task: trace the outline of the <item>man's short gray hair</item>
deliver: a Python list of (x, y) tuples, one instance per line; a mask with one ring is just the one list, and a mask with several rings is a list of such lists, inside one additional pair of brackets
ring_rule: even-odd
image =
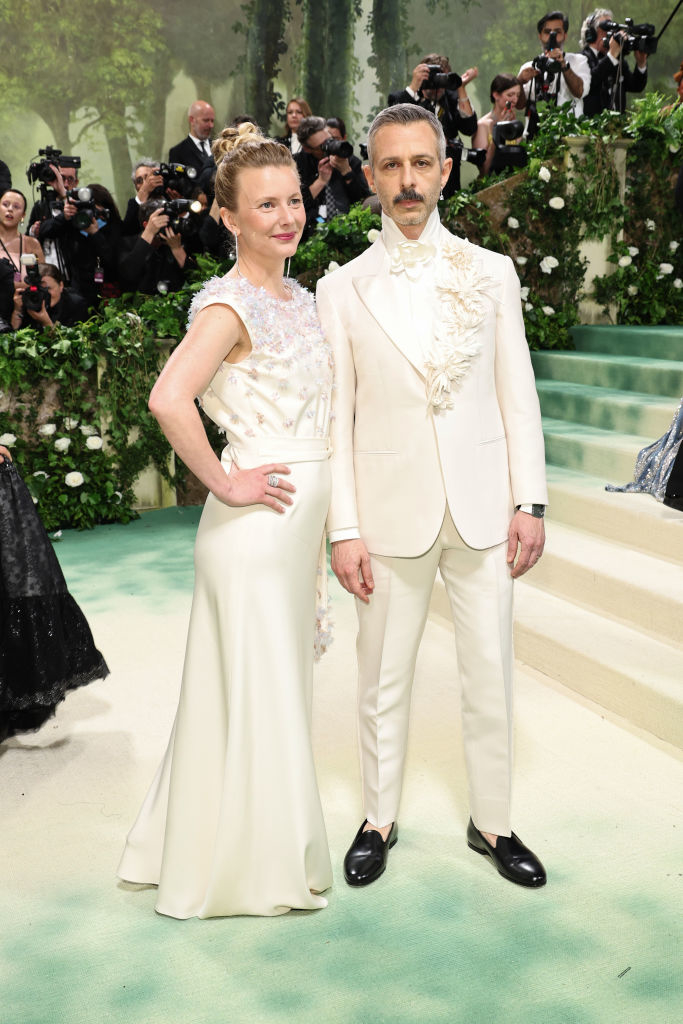
[(159, 161), (148, 158), (142, 158), (136, 162), (133, 167), (131, 177), (134, 182), (138, 170), (140, 167), (144, 167), (158, 169), (159, 167)]
[(435, 114), (415, 104), (403, 103), (388, 107), (378, 113), (371, 124), (367, 137), (368, 159), (370, 166), (373, 167), (373, 151), (377, 134), (382, 128), (392, 125), (399, 125), (404, 126), (420, 122), (427, 122), (435, 133), (439, 163), (442, 169), (446, 158), (446, 141), (441, 124)]
[(597, 8), (586, 16), (582, 24), (580, 32), (580, 45), (582, 49), (589, 45), (586, 36), (588, 28), (597, 28), (600, 21), (605, 20), (613, 20), (613, 15), (611, 11), (607, 9)]
[(310, 116), (302, 119), (297, 130), (297, 136), (301, 145), (307, 144), (309, 137), (326, 128), (326, 122), (324, 118), (316, 116)]

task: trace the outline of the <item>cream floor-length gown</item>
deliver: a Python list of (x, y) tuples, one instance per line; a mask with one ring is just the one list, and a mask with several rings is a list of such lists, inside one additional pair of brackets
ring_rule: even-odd
[(314, 639), (320, 640), (321, 545), (329, 497), (329, 414), (333, 375), (332, 354), (319, 326), (312, 294), (290, 281), (291, 300), (279, 300), (241, 278), (213, 278), (195, 297), (189, 317), (215, 302), (231, 306), (246, 325), (253, 352), (239, 364), (223, 363), (201, 400), (205, 412), (226, 431), (228, 444), (221, 457), (227, 473), (233, 463), (244, 469), (275, 461), (290, 465), (295, 503), (281, 515), (262, 505), (231, 509), (209, 494), (200, 522), (195, 545), (195, 586), (178, 711), (166, 754), (130, 833), (118, 871), (124, 881), (158, 884), (157, 912), (177, 918), (282, 914), (293, 908), (316, 909), (327, 905), (321, 893), (332, 884), (331, 866), (311, 747), (311, 713)]

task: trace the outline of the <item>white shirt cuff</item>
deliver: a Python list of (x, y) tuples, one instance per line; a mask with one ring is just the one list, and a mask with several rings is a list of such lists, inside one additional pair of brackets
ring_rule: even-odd
[(418, 92), (414, 91), (410, 86), (407, 86), (405, 91), (415, 100), (419, 100), (419, 96)]
[(355, 527), (351, 528), (347, 528), (331, 531), (329, 534), (329, 539), (330, 543), (334, 543), (338, 541), (356, 539), (360, 539), (360, 531)]

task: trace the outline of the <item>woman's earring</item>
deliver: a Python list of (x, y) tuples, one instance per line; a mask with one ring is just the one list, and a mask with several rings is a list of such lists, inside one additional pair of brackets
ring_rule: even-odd
[(443, 201), (445, 197), (444, 198), (443, 190), (441, 190), (440, 195), (440, 200)]
[(289, 278), (290, 274), (291, 261), (291, 257), (289, 257), (287, 261), (287, 265), (286, 270), (285, 277)]
[(234, 233), (233, 238), (234, 238), (235, 258), (235, 262), (238, 275), (242, 276), (241, 275), (239, 267), (238, 239), (237, 233)]

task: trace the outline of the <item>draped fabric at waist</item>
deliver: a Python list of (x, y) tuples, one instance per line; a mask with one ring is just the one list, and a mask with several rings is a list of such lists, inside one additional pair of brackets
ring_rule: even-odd
[(240, 468), (253, 468), (264, 463), (273, 462), (289, 463), (323, 461), (327, 460), (331, 453), (329, 438), (300, 438), (274, 435), (269, 437), (256, 438), (248, 441), (229, 442), (222, 452), (221, 461), (225, 464), (233, 463)]

